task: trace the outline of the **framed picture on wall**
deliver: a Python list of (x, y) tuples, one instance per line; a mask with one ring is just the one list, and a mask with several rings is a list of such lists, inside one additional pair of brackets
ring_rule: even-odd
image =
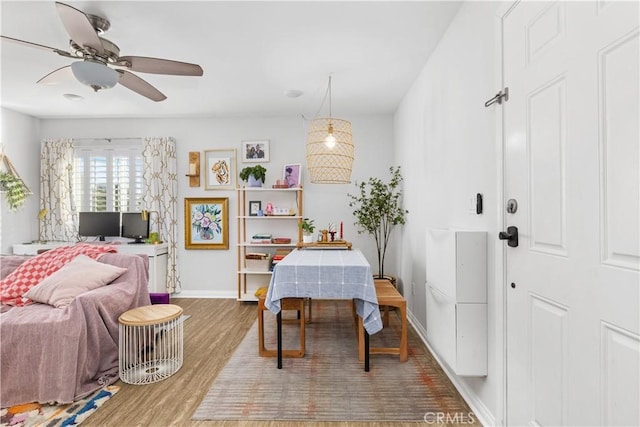
[(301, 184), (301, 164), (285, 164), (283, 170), (283, 178), (285, 182), (289, 188), (298, 188)]
[(185, 249), (229, 249), (229, 233), (228, 198), (185, 198), (184, 202), (185, 228)]
[(204, 150), (205, 164), (205, 190), (231, 189), (235, 189), (235, 181), (237, 173), (236, 166), (236, 149), (219, 149), (215, 150)]
[(255, 140), (253, 141), (242, 141), (241, 155), (242, 161), (247, 163), (254, 162), (254, 163), (269, 162), (269, 140)]

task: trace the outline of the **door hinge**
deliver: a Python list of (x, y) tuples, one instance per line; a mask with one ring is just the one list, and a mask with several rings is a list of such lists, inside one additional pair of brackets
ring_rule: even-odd
[(494, 104), (494, 103), (501, 104), (502, 104), (503, 100), (503, 98), (505, 102), (509, 100), (509, 91), (508, 87), (505, 87), (503, 91), (498, 92), (494, 97), (485, 102), (484, 107), (488, 107)]

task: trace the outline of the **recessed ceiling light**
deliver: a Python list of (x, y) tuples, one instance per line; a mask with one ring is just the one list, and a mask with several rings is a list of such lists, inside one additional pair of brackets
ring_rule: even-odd
[(294, 89), (289, 89), (284, 91), (285, 96), (286, 96), (290, 98), (295, 98), (299, 97), (304, 93), (300, 90)]
[(85, 98), (81, 96), (76, 94), (66, 93), (62, 96), (69, 100), (74, 101), (80, 101), (84, 99)]

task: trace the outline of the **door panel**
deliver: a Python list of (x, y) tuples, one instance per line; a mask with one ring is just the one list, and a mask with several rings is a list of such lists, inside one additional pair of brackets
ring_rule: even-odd
[(530, 249), (551, 254), (566, 255), (565, 213), (565, 186), (564, 179), (566, 166), (565, 159), (566, 131), (566, 76), (562, 76), (546, 83), (528, 96), (527, 105), (527, 138), (529, 142), (528, 160), (530, 195)]
[(600, 101), (599, 109), (601, 164), (601, 193), (603, 210), (601, 227), (603, 231), (602, 242), (602, 259), (605, 264), (638, 270), (640, 266), (640, 212), (638, 204), (630, 203), (640, 191), (640, 178), (637, 165), (640, 158), (640, 135), (638, 126), (633, 126), (633, 121), (623, 120), (627, 113), (639, 116), (638, 105), (629, 94), (636, 94), (640, 92), (638, 69), (628, 64), (628, 58), (633, 58), (640, 49), (639, 40), (639, 33), (637, 29), (608, 46), (598, 54)]
[(510, 100), (503, 104), (504, 136), (504, 203), (511, 198), (518, 200), (519, 208), (514, 214), (505, 214), (505, 226), (517, 226), (520, 231), (520, 246), (506, 248), (507, 420), (509, 425), (640, 425), (640, 314), (640, 195), (639, 24), (639, 2), (526, 2), (517, 3), (503, 18), (503, 60), (505, 85), (509, 87)]

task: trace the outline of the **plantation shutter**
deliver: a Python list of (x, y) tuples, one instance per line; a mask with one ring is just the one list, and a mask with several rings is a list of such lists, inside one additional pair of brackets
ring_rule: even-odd
[(78, 204), (77, 211), (90, 211), (94, 212), (109, 211), (118, 211), (125, 212), (140, 211), (142, 207), (142, 182), (143, 168), (141, 148), (140, 143), (134, 146), (114, 147), (83, 146), (76, 149), (74, 160), (74, 196)]

